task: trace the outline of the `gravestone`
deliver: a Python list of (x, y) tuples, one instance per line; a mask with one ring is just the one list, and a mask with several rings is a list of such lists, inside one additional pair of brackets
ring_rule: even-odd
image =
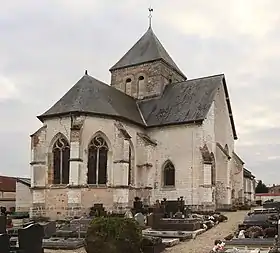
[(133, 204), (133, 210), (136, 214), (137, 213), (143, 212), (143, 203), (140, 199), (139, 197), (135, 197), (135, 200)]
[(9, 253), (10, 251), (10, 245), (9, 236), (6, 234), (0, 234), (0, 252), (3, 253)]
[(7, 225), (7, 217), (4, 215), (0, 215), (0, 234), (5, 234), (7, 231), (6, 227)]
[(18, 233), (19, 247), (22, 253), (42, 253), (43, 251), (42, 243), (44, 236), (44, 229), (40, 224), (36, 223), (37, 224), (32, 224), (24, 228), (18, 230)]
[(145, 218), (143, 214), (141, 213), (137, 213), (134, 217), (137, 222), (138, 222), (140, 226), (145, 226)]
[(126, 212), (124, 216), (126, 217), (124, 218), (133, 218), (133, 215), (131, 211), (129, 210), (127, 211)]

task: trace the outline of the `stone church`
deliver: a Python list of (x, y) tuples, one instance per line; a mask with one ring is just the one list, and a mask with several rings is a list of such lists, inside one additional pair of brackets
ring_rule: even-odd
[(147, 204), (152, 204), (158, 199), (174, 200), (183, 195), (187, 205), (197, 208), (215, 208), (219, 206), (230, 206), (239, 193), (234, 193), (234, 171), (243, 174), (234, 161), (234, 143), (237, 138), (225, 76), (221, 74), (189, 80), (169, 55), (150, 26), (145, 33), (127, 53), (114, 65), (110, 68), (111, 76), (111, 84), (109, 85), (91, 76), (86, 72), (74, 86), (55, 104), (38, 118), (44, 125), (31, 136), (31, 162), (32, 214), (47, 216), (55, 218), (76, 215), (86, 212), (95, 203), (102, 203), (107, 210), (121, 211), (132, 206), (135, 196), (139, 197)]

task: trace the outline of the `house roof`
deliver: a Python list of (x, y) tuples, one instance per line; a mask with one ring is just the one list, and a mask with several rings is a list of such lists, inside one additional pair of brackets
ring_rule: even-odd
[(137, 124), (144, 125), (144, 123), (139, 112), (138, 106), (133, 98), (118, 90), (86, 74), (62, 97), (62, 98), (47, 111), (43, 114), (37, 117), (42, 121), (48, 117), (72, 113), (84, 113), (104, 116), (108, 116), (122, 118), (133, 122)]
[(17, 182), (20, 182), (30, 187), (31, 185), (31, 179), (29, 178), (17, 178)]
[(226, 86), (224, 75), (220, 75), (210, 76), (167, 85), (161, 97), (151, 99), (137, 102), (135, 99), (116, 89), (88, 75), (84, 75), (58, 102), (38, 118), (42, 121), (47, 118), (57, 116), (68, 115), (72, 113), (87, 114), (119, 118), (124, 119), (144, 127), (152, 127), (188, 123), (196, 123), (201, 122), (205, 119), (212, 104), (219, 87), (223, 84), (226, 95), (228, 110), (234, 138), (237, 139), (237, 137)]
[(150, 26), (146, 32), (136, 43), (113, 67), (111, 67), (110, 71), (118, 69), (150, 62), (158, 60), (162, 60), (182, 76), (186, 78), (185, 76), (172, 59), (161, 43), (157, 37), (154, 33)]
[(16, 192), (16, 178), (12, 177), (4, 176), (0, 176), (0, 191), (3, 192)]

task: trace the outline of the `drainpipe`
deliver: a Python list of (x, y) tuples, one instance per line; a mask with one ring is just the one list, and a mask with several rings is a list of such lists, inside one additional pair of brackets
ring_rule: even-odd
[(194, 181), (193, 183), (194, 179), (194, 129), (192, 129), (192, 163), (191, 172), (192, 178), (191, 176), (192, 183), (192, 187), (191, 185), (192, 189), (191, 192), (192, 198), (191, 196), (192, 200), (192, 206), (194, 201), (193, 195), (194, 191)]

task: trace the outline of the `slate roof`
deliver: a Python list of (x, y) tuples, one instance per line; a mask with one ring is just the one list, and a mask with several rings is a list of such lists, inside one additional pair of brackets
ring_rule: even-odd
[(190, 80), (188, 80), (183, 82), (167, 85), (161, 97), (157, 99), (153, 99), (146, 101), (140, 102), (139, 106), (142, 113), (148, 126), (157, 126), (178, 123), (196, 122), (201, 121), (205, 118), (210, 108), (216, 94), (217, 89), (222, 85), (223, 75), (214, 76)]
[(144, 125), (142, 118), (139, 112), (138, 106), (133, 98), (118, 90), (88, 75), (84, 75), (60, 100), (47, 111), (45, 113), (37, 117), (42, 121), (48, 117), (72, 113), (83, 113), (108, 116), (122, 118), (133, 122), (137, 124)]
[(186, 78), (185, 76), (172, 59), (161, 43), (157, 37), (150, 26), (146, 32), (136, 43), (115, 65), (111, 67), (110, 71), (130, 66), (138, 65), (144, 63), (150, 62), (158, 60), (162, 60), (176, 71), (181, 75)]
[(42, 121), (46, 118), (55, 116), (64, 115), (71, 113), (81, 113), (113, 117), (130, 121), (144, 127), (152, 127), (188, 123), (196, 123), (201, 122), (205, 119), (212, 104), (219, 87), (224, 86), (224, 87), (234, 138), (237, 139), (237, 137), (226, 86), (224, 75), (219, 75), (200, 78), (167, 85), (161, 97), (137, 102), (136, 100), (120, 91), (88, 75), (84, 75), (59, 101), (46, 112), (38, 118)]
[(29, 178), (17, 178), (17, 182), (20, 182), (30, 187), (31, 185), (31, 179)]

